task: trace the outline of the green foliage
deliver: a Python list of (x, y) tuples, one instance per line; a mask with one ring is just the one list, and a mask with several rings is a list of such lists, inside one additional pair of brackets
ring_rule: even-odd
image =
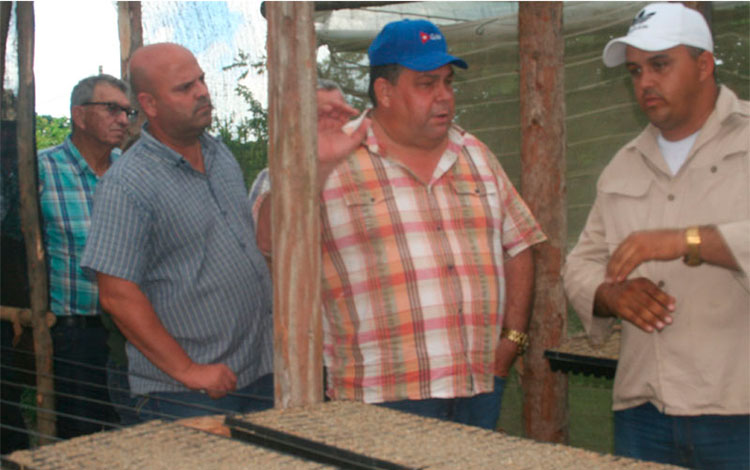
[(233, 64), (226, 66), (223, 70), (239, 69), (243, 71), (237, 79), (238, 84), (235, 88), (235, 94), (244, 100), (247, 105), (248, 115), (239, 119), (234, 116), (227, 118), (215, 118), (211, 130), (219, 136), (232, 152), (241, 167), (246, 184), (249, 188), (256, 176), (268, 163), (268, 113), (256, 99), (248, 87), (240, 83), (251, 71), (260, 74), (264, 72), (265, 66), (263, 62), (251, 63), (247, 53), (240, 50)]
[(332, 55), (318, 63), (318, 77), (330, 80), (338, 84), (341, 88), (348, 102), (355, 108), (362, 110), (370, 105), (367, 93), (369, 81), (369, 70), (367, 58), (365, 53), (357, 52), (342, 52)]
[(63, 142), (71, 130), (70, 120), (66, 117), (61, 117), (57, 118), (47, 115), (36, 115), (36, 148), (40, 150), (55, 146)]
[[(219, 136), (232, 152), (242, 169), (246, 184), (250, 186), (259, 172), (268, 165), (268, 111), (257, 101), (249, 88), (240, 82), (251, 73), (264, 74), (266, 69), (264, 61), (252, 62), (248, 53), (240, 50), (231, 65), (224, 67), (225, 71), (240, 70), (234, 93), (247, 104), (247, 114), (242, 117), (215, 118), (210, 130)], [(363, 109), (368, 105), (369, 100), (367, 96), (368, 69), (363, 52), (337, 54), (336, 59), (326, 59), (318, 64), (318, 72), (320, 77), (332, 80), (340, 85), (348, 101), (356, 108)]]

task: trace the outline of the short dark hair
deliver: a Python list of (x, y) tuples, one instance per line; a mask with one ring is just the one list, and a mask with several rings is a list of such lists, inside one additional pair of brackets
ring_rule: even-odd
[[(693, 46), (685, 45), (690, 56), (693, 60), (697, 60), (700, 55), (707, 51), (704, 49)], [(716, 67), (716, 65), (714, 62), (713, 76), (714, 82), (718, 82)]]
[(687, 51), (688, 49), (689, 54), (693, 59), (697, 59), (705, 50), (697, 47), (691, 46), (686, 45)]
[(387, 65), (374, 66), (370, 66), (370, 80), (368, 90), (369, 97), (374, 107), (378, 105), (374, 89), (374, 83), (379, 78), (384, 78), (392, 84), (395, 84), (404, 68), (404, 67), (398, 64), (385, 64)]

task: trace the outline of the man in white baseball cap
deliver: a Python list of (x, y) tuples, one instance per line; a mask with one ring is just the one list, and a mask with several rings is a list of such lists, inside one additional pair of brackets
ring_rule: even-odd
[(681, 45), (692, 46), (713, 53), (713, 40), (708, 26), (702, 15), (695, 10), (686, 7), (680, 3), (654, 3), (641, 10), (634, 19), (626, 36), (611, 40), (606, 46), (603, 53), (603, 60), (606, 66), (614, 67), (625, 63), (626, 46), (630, 46), (646, 51), (662, 51)]
[(632, 79), (636, 100), (651, 122), (642, 133), (620, 150), (599, 177), (595, 202), (579, 241), (567, 258), (564, 274), (565, 291), (590, 336), (604, 338), (617, 318), (622, 322), (622, 338), (613, 394), (616, 454), (700, 469), (750, 469), (750, 310), (750, 102), (739, 100), (731, 90), (715, 82), (712, 34), (701, 14), (678, 3), (656, 3), (647, 6), (637, 14), (626, 36), (611, 40), (604, 49), (603, 61), (610, 68), (624, 63)]

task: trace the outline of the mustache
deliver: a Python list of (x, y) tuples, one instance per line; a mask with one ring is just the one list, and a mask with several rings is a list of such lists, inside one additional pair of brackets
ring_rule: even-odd
[(645, 99), (650, 97), (654, 97), (663, 99), (664, 98), (660, 93), (655, 90), (651, 89), (647, 89), (642, 92), (642, 98)]
[(203, 98), (199, 99), (194, 108), (194, 112), (201, 108), (205, 106), (210, 106), (212, 109), (213, 107), (210, 96), (205, 98)]

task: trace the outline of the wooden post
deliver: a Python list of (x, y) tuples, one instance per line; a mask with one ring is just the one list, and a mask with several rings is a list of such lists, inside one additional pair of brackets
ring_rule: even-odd
[(35, 88), (33, 68), (34, 48), (34, 11), (32, 2), (16, 2), (18, 47), (19, 89), (18, 95), (17, 124), (18, 167), (21, 212), (21, 224), (25, 242), (30, 289), (34, 347), (36, 352), (37, 390), (36, 400), (37, 410), (37, 430), (42, 435), (39, 444), (53, 442), (44, 436), (56, 436), (56, 422), (54, 412), (53, 352), (51, 337), (46, 321), (46, 314), (48, 310), (48, 282), (44, 248), (40, 224), (35, 137)]
[[(141, 1), (117, 1), (118, 13), (118, 28), (120, 45), (121, 65), (121, 78), (129, 83), (128, 68), (128, 63), (134, 51), (143, 46), (143, 38), (141, 5)], [(136, 141), (139, 137), (141, 127), (145, 120), (145, 115), (140, 111), (138, 119), (130, 123), (127, 134), (123, 142), (122, 149), (126, 149)], [(130, 97), (132, 106), (139, 109), (138, 103), (136, 97)]]
[(319, 195), (317, 184), (316, 85), (316, 57), (313, 21), (314, 2), (267, 2), (268, 33), (269, 105), (269, 166), (273, 191), (271, 196), (273, 251), (272, 273), (274, 282), (274, 358), (276, 407), (288, 408), (322, 401), (321, 261)]
[(143, 45), (143, 39), (141, 5), (141, 1), (117, 1), (118, 13), (118, 27), (120, 44), (121, 66), (121, 78), (127, 81), (127, 69), (129, 60), (133, 52)]
[(565, 443), (568, 437), (567, 380), (565, 374), (552, 372), (547, 361), (543, 356), (544, 350), (560, 345), (566, 331), (566, 303), (560, 273), (565, 254), (567, 232), (566, 209), (565, 157), (564, 46), (562, 31), (562, 2), (519, 2), (520, 95), (521, 147), (521, 187), (523, 196), (549, 238), (548, 242), (534, 247), (536, 271), (535, 280), (535, 295), (529, 332), (531, 343), (524, 360), (522, 380), (524, 392), (524, 416), (526, 436), (538, 440)]

